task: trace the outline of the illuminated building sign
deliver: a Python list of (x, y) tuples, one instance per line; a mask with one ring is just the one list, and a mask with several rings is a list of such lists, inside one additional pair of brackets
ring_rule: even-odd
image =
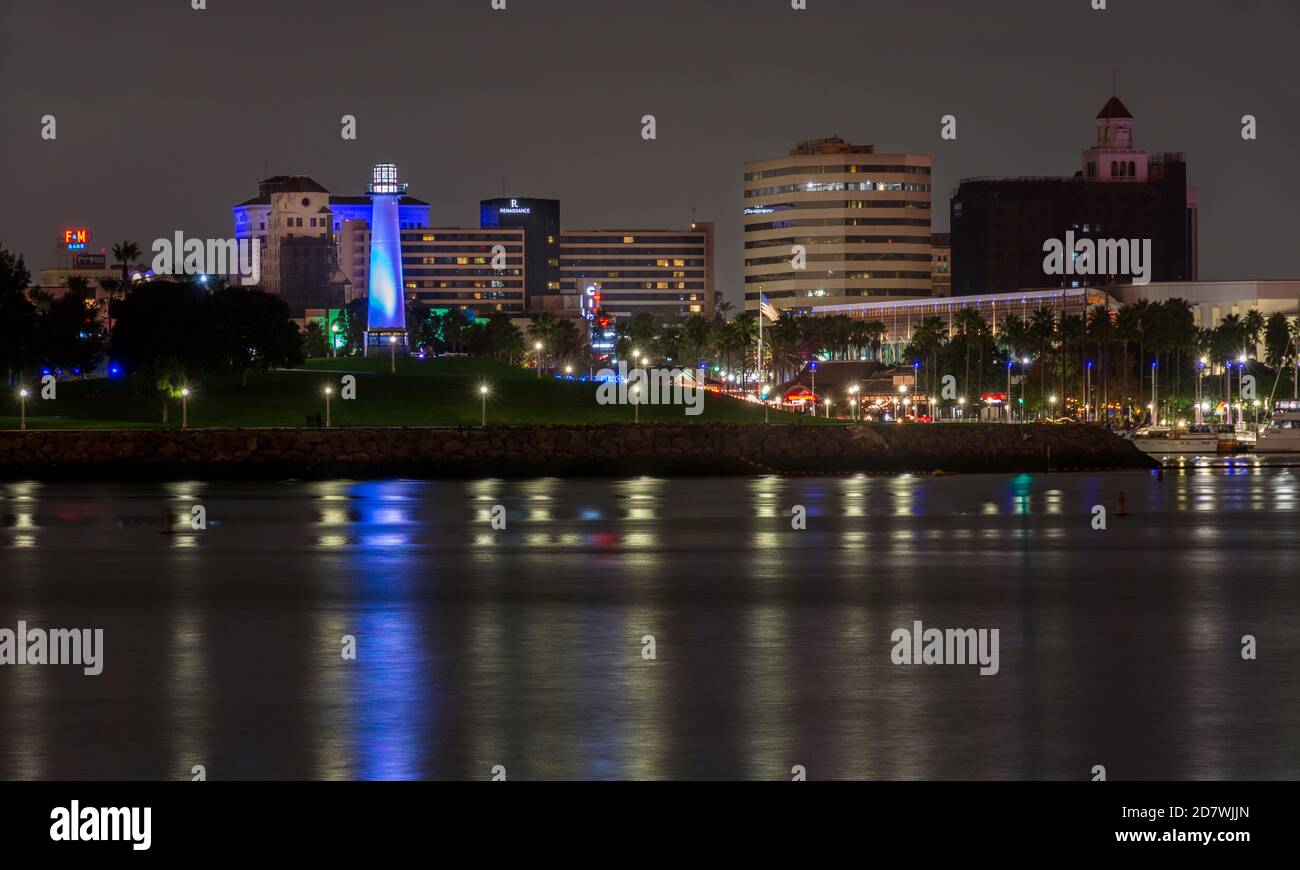
[(774, 212), (774, 209), (770, 207), (759, 206), (759, 207), (744, 208), (744, 215), (753, 215), (770, 214)]
[(80, 228), (68, 228), (63, 231), (62, 236), (62, 247), (68, 250), (85, 250), (91, 238), (91, 233), (89, 229), (84, 227)]
[(509, 199), (510, 204), (509, 207), (502, 207), (498, 209), (500, 214), (512, 214), (527, 215), (532, 213), (531, 207), (519, 207), (519, 199)]

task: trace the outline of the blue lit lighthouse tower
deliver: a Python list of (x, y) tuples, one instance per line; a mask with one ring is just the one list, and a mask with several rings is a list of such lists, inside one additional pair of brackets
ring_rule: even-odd
[(399, 202), (408, 185), (399, 182), (396, 164), (382, 163), (374, 166), (371, 183), (366, 186), (372, 201), (369, 273), (369, 294), (367, 332), (367, 349), (393, 344), (405, 350), (406, 338), (404, 291), (399, 213)]

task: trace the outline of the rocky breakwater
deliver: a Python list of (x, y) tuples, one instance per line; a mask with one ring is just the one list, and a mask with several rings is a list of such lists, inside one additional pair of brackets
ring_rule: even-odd
[(936, 471), (967, 473), (1151, 467), (1154, 463), (1130, 443), (1095, 427), (1067, 425), (952, 425), (776, 426), (692, 423), (688, 424), (521, 426), (477, 428), (102, 430), (0, 432), (0, 479), (359, 478), (399, 475), (413, 477), (699, 475)]

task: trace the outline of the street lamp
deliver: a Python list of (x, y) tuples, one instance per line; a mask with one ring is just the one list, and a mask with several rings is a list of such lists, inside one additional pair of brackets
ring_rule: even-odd
[(958, 398), (958, 404), (960, 408), (961, 413), (959, 415), (960, 419), (964, 419), (964, 407), (967, 400), (965, 396), (963, 396)]
[(481, 427), (486, 427), (486, 398), (490, 390), (488, 385), (484, 384), (480, 386), (479, 390), (481, 398)]
[(181, 392), (182, 404), (182, 429), (188, 428), (187, 406), (187, 402), (190, 392), (188, 388), (182, 388)]
[(826, 409), (826, 415), (827, 419), (830, 419), (830, 410), (832, 405), (832, 401), (829, 397), (824, 400), (824, 404)]
[(849, 392), (851, 396), (850, 405), (851, 403), (851, 418), (856, 420), (859, 419), (858, 414), (858, 403), (856, 397), (859, 391), (859, 385), (854, 385), (849, 388)]
[(324, 390), (326, 405), (326, 409), (325, 428), (332, 428), (331, 409), (331, 402), (332, 388), (326, 387)]
[(639, 404), (640, 384), (632, 386), (631, 391), (632, 402), (634, 406), (634, 423), (639, 424)]
[(389, 335), (390, 353), (390, 374), (395, 374), (395, 348), (397, 339), (395, 335)]
[(762, 388), (762, 399), (764, 407), (764, 421), (766, 425), (769, 421), (769, 410), (770, 406), (768, 397), (771, 389), (771, 385), (765, 384)]
[(28, 390), (24, 389), (19, 390), (20, 406), (20, 429), (23, 430), (27, 429), (26, 423), (26, 416), (25, 412), (26, 404), (26, 400), (29, 394)]
[(541, 353), (543, 349), (543, 344), (540, 342), (536, 342), (534, 347), (536, 360), (537, 377), (540, 381), (541, 373)]

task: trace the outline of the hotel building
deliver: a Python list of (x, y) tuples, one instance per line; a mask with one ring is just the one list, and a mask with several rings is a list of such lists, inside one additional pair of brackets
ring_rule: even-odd
[[(1044, 242), (1074, 233), (1076, 239), (1150, 239), (1152, 243), (1152, 282), (1196, 281), (1198, 273), (1197, 224), (1197, 190), (1187, 188), (1187, 166), (1183, 154), (1152, 154), (1136, 147), (1133, 116), (1119, 99), (1112, 96), (1095, 119), (1096, 143), (1082, 152), (1081, 168), (1071, 177), (1040, 177), (964, 180), (951, 198), (951, 229), (953, 270), (952, 291), (956, 296), (1060, 286), (1063, 278), (1044, 274)], [(1070, 286), (1082, 286), (1084, 277), (1070, 277)]]
[[(406, 299), (438, 308), (474, 309), (477, 314), (496, 309), (512, 314), (522, 314), (526, 309), (525, 232), (521, 229), (441, 228), (401, 229), (402, 274)], [(343, 223), (339, 238), (340, 266), (351, 284), (353, 298), (368, 296), (371, 228), (365, 221), (351, 220)], [(496, 253), (503, 253), (502, 269), (493, 268)]]
[[(776, 309), (808, 309), (816, 305), (845, 304), (870, 298), (914, 298), (932, 295), (931, 206), (931, 162), (928, 156), (902, 153), (878, 154), (872, 145), (855, 145), (833, 137), (802, 142), (785, 156), (745, 163), (743, 202), (745, 261), (744, 272), (746, 309), (756, 310), (761, 292)], [(806, 249), (805, 268), (797, 268), (795, 245)]]
[(710, 222), (697, 222), (683, 230), (575, 230), (562, 232), (560, 248), (561, 282), (564, 295), (576, 297), (592, 285), (600, 291), (602, 311), (615, 317), (625, 317), (640, 312), (649, 312), (662, 321), (698, 314), (713, 318), (715, 298), (714, 225)]

